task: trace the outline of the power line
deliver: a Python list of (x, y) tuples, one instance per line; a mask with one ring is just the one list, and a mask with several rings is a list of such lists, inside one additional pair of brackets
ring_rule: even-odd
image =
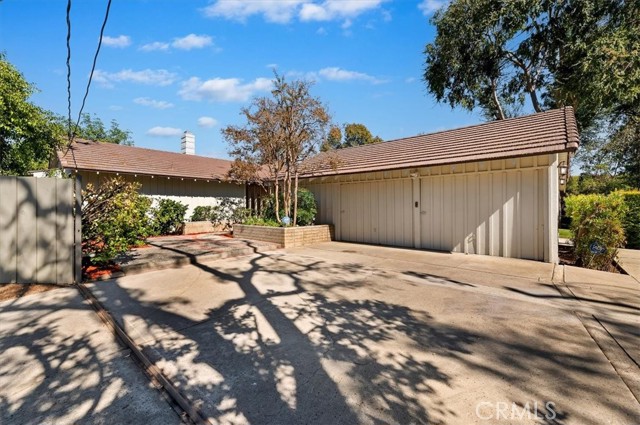
[(67, 36), (66, 38), (67, 54), (66, 64), (67, 68), (67, 90), (68, 112), (68, 120), (67, 124), (69, 144), (71, 143), (72, 135), (71, 124), (72, 126), (71, 107), (71, 66), (70, 62), (71, 58), (71, 48), (70, 44), (71, 34), (71, 22), (70, 18), (71, 4), (71, 0), (68, 0), (66, 12)]
[(97, 48), (94, 56), (87, 86), (73, 131), (71, 131), (71, 97), (70, 66), (70, 57), (71, 51), (70, 47), (71, 25), (70, 18), (71, 0), (68, 0), (67, 13), (67, 27), (68, 31), (67, 36), (67, 44), (68, 54), (67, 58), (68, 78), (68, 99), (69, 107), (68, 116), (69, 146), (71, 146), (73, 139), (78, 128), (90, 89), (98, 58), (102, 43), (105, 28), (108, 21), (112, 0), (108, 0), (104, 19), (101, 28)]

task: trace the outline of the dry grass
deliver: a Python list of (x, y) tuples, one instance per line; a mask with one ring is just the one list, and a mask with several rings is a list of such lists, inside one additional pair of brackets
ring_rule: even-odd
[(10, 283), (8, 284), (0, 284), (0, 301), (18, 298), (29, 295), (43, 292), (55, 289), (62, 287), (57, 285), (51, 284), (24, 284)]

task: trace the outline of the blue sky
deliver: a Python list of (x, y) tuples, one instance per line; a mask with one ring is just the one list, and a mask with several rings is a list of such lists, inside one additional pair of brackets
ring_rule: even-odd
[[(289, 78), (306, 78), (316, 81), (312, 92), (326, 103), (335, 123), (359, 122), (386, 140), (482, 122), (481, 116), (439, 105), (428, 95), (422, 78), (425, 44), (433, 39), (435, 30), (427, 20), (441, 3), (435, 0), (217, 0), (213, 1), (153, 0), (114, 0), (95, 74), (85, 111), (97, 115), (105, 122), (116, 119), (121, 127), (132, 131), (135, 146), (178, 151), (181, 131), (190, 130), (196, 134), (196, 152), (201, 155), (227, 157), (227, 147), (219, 131), (228, 124), (241, 124), (240, 108), (249, 104), (252, 97), (267, 94), (274, 67)], [(5, 0), (0, 3), (0, 49), (40, 91), (32, 99), (38, 105), (66, 116), (66, 29), (64, 0)], [(75, 0), (72, 5), (72, 105), (74, 117), (78, 112), (97, 43), (107, 0)]]

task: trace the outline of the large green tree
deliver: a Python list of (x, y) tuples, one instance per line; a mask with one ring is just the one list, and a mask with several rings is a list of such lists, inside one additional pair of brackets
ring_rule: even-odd
[(439, 101), (470, 110), (478, 108), (490, 119), (501, 119), (520, 114), (525, 108), (537, 111), (570, 105), (575, 109), (585, 149), (581, 151), (597, 154), (585, 161), (593, 163), (605, 158), (617, 169), (630, 173), (637, 167), (628, 153), (637, 152), (640, 145), (637, 128), (640, 97), (640, 2), (620, 0), (453, 0), (447, 7), (437, 12), (432, 19), (437, 31), (436, 39), (427, 45), (424, 77), (428, 90)]
[(78, 126), (75, 130), (75, 136), (81, 138), (85, 139), (131, 146), (134, 144), (130, 131), (121, 129), (118, 123), (115, 119), (111, 120), (110, 127), (106, 128), (102, 120), (94, 114), (93, 116), (85, 112), (82, 116)]
[(56, 124), (53, 114), (37, 106), (30, 101), (30, 97), (36, 90), (12, 64), (7, 61), (4, 55), (0, 54), (0, 174), (19, 175), (25, 175), (32, 170), (47, 168), (51, 156), (59, 145), (63, 134), (62, 129)]

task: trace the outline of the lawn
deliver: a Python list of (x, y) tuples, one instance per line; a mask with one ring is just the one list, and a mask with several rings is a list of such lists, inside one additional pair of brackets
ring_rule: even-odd
[(569, 239), (573, 237), (572, 231), (568, 229), (564, 229), (560, 228), (558, 233), (560, 238), (565, 238)]

